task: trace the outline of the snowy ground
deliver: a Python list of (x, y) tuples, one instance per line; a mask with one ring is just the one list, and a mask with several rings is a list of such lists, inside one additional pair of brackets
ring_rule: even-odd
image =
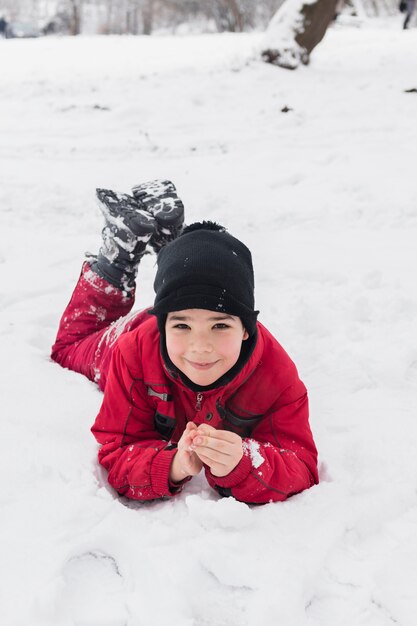
[[(416, 235), (417, 93), (404, 93), (417, 86), (416, 63), (417, 29), (401, 32), (398, 20), (334, 28), (314, 54), (311, 66), (292, 73), (253, 60), (260, 35), (147, 38), (57, 38), (28, 41), (0, 40), (2, 63), (0, 95), (0, 282), (2, 490), (1, 495), (0, 621), (7, 626), (387, 626), (415, 626), (417, 619), (416, 573), (417, 553), (417, 344)], [(221, 220), (253, 249), (260, 315), (293, 357), (311, 394), (312, 424), (320, 454), (321, 484), (283, 503), (256, 507), (217, 497), (199, 477), (190, 483), (179, 498), (138, 506), (119, 501), (109, 489), (96, 464), (96, 444), (89, 431), (102, 397), (91, 383), (53, 364), (48, 357), (58, 320), (77, 277), (84, 250), (97, 250), (101, 221), (93, 199), (96, 185), (126, 190), (134, 183), (158, 177), (172, 177), (186, 202), (188, 221), (206, 218)], [(153, 259), (148, 258), (141, 268), (139, 308), (152, 302)]]

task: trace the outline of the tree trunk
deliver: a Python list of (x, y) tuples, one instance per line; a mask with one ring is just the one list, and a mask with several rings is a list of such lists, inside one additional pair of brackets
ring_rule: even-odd
[(143, 29), (142, 31), (144, 35), (151, 35), (153, 28), (153, 23), (154, 11), (153, 0), (146, 0), (144, 6), (142, 10), (142, 19)]
[(70, 34), (74, 36), (80, 34), (81, 30), (81, 8), (82, 3), (81, 0), (70, 0), (71, 13), (71, 17)]
[(227, 4), (232, 15), (235, 27), (235, 32), (243, 32), (243, 17), (238, 5), (237, 0), (227, 0)]
[(227, 31), (232, 32), (242, 32), (244, 24), (243, 21), (243, 16), (238, 4), (237, 0), (208, 0), (207, 7), (208, 5), (208, 14), (212, 16), (219, 32), (223, 32)]
[(337, 0), (287, 0), (277, 12), (271, 21), (268, 27), (262, 51), (262, 58), (267, 62), (289, 69), (296, 69), (300, 63), (308, 64), (311, 52), (323, 38), (328, 27), (335, 17)]

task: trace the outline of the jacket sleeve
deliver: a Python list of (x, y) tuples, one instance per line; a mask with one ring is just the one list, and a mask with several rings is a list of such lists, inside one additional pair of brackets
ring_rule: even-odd
[(298, 379), (281, 394), (278, 403), (261, 420), (253, 431), (251, 438), (243, 438), (244, 455), (234, 470), (224, 477), (215, 477), (206, 469), (207, 481), (223, 495), (231, 495), (238, 500), (248, 503), (259, 504), (270, 502), (281, 501), (318, 483), (317, 452), (309, 425), (307, 392), (302, 382)]
[(116, 344), (113, 354), (103, 400), (99, 413), (91, 430), (101, 446), (98, 455), (99, 462), (108, 472), (108, 482), (120, 494), (133, 499), (148, 500), (171, 496), (181, 490), (181, 484), (174, 487), (169, 483), (169, 473), (171, 464), (177, 448), (167, 443), (155, 429), (154, 422), (155, 409), (148, 399), (147, 390), (140, 372), (131, 373), (120, 349)]

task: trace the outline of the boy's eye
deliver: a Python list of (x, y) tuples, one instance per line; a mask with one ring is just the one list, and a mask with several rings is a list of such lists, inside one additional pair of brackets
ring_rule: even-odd
[(178, 329), (187, 329), (189, 328), (187, 324), (182, 323), (178, 323), (174, 325), (173, 328)]
[(231, 327), (227, 324), (223, 323), (218, 323), (216, 324), (215, 324), (214, 328), (223, 330), (224, 329), (230, 328)]

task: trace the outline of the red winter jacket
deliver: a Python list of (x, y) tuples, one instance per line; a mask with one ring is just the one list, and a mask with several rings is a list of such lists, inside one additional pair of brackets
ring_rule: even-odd
[(297, 373), (296, 367), (284, 350), (264, 326), (258, 323), (257, 343), (248, 362), (231, 382), (221, 387), (197, 395), (166, 370), (159, 349), (160, 337), (154, 317), (120, 337), (114, 351), (102, 405), (92, 430), (100, 446), (99, 461), (108, 471), (108, 482), (121, 494), (133, 499), (146, 500), (170, 496), (179, 491), (169, 481), (170, 466), (176, 452), (175, 444), (180, 438), (188, 421), (198, 424), (207, 423), (216, 428), (232, 430), (243, 437), (244, 454), (237, 467), (224, 477), (216, 477), (205, 467), (208, 483), (223, 495), (231, 495), (238, 500), (248, 503), (263, 503), (282, 500), (318, 482), (317, 453), (309, 425), (307, 392)]

